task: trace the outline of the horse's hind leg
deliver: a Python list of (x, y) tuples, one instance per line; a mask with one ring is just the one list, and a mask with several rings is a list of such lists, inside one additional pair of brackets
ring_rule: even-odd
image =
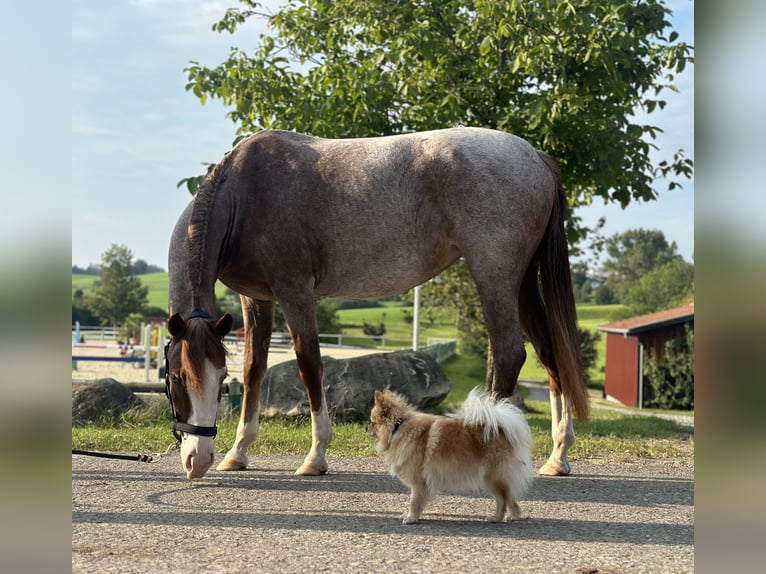
[(317, 475), (326, 474), (328, 467), (325, 456), (327, 448), (332, 440), (333, 432), (322, 383), (323, 369), (320, 353), (317, 322), (313, 295), (308, 292), (307, 296), (298, 297), (298, 301), (280, 300), (292, 337), (300, 375), (308, 396), (312, 425), (312, 446), (303, 463), (295, 472), (299, 475)]
[(558, 476), (570, 474), (571, 468), (568, 458), (568, 451), (575, 442), (575, 438), (572, 421), (572, 411), (571, 406), (565, 397), (559, 392), (556, 384), (551, 379), (550, 386), (551, 422), (551, 427), (553, 443), (553, 450), (548, 460), (538, 471), (539, 475)]
[(518, 302), (518, 288), (493, 276), (485, 277), (479, 272), (472, 271), (481, 300), (485, 324), (490, 339), (494, 368), (492, 395), (501, 398), (512, 396), (518, 376), (526, 358), (526, 354), (521, 333)]
[(557, 370), (548, 325), (537, 282), (538, 265), (533, 265), (527, 270), (520, 294), (520, 305), (522, 326), (533, 345), (541, 362), (548, 372), (551, 412), (553, 450), (547, 462), (538, 470), (538, 474), (552, 476), (567, 475), (572, 471), (568, 460), (568, 452), (575, 441), (575, 437), (572, 422), (572, 409), (566, 398), (561, 394), (560, 389), (552, 373)]
[(257, 440), (259, 425), (259, 408), (261, 384), (266, 371), (269, 347), (273, 323), (274, 309), (274, 302), (266, 301), (257, 301), (241, 295), (245, 332), (244, 355), (244, 384), (243, 399), (235, 442), (221, 463), (217, 466), (217, 470), (240, 470), (246, 468), (248, 463), (247, 449)]

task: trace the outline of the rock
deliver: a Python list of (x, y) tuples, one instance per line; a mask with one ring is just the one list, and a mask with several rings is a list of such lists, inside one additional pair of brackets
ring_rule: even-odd
[[(368, 419), (374, 402), (374, 390), (390, 389), (405, 396), (416, 409), (425, 410), (435, 407), (444, 399), (452, 386), (433, 355), (423, 352), (407, 350), (375, 354), (349, 359), (338, 359), (323, 357), (324, 372), (323, 381), (329, 412), (336, 420), (363, 421)], [(300, 378), (296, 359), (270, 368), (264, 378), (261, 395), (261, 411), (264, 416), (279, 414), (290, 416), (310, 414), (307, 395)]]
[(83, 424), (89, 422), (97, 422), (110, 417), (114, 423), (119, 422), (123, 414), (134, 408), (144, 406), (144, 402), (140, 399), (126, 386), (111, 378), (104, 378), (94, 382), (73, 384), (72, 407), (72, 423), (77, 424)]

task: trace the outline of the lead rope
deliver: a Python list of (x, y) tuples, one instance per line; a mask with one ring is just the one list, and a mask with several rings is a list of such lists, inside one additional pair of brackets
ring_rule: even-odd
[(148, 463), (158, 461), (176, 447), (176, 443), (171, 443), (164, 453), (144, 454), (140, 453), (129, 455), (82, 450), (76, 449), (72, 449), (72, 455), (78, 455), (91, 456), (95, 457), (122, 460), (127, 460)]

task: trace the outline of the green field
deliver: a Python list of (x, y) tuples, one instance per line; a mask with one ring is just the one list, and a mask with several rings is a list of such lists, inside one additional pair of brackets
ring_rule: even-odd
[[(404, 321), (405, 311), (412, 315), (412, 306), (393, 301), (383, 302), (383, 307), (356, 309), (342, 309), (337, 312), (343, 326), (344, 342), (351, 344), (355, 342), (345, 335), (360, 337), (358, 344), (369, 345), (369, 338), (363, 333), (363, 325), (365, 321), (372, 324), (377, 325), (381, 322), (385, 323), (386, 333), (383, 347), (387, 349), (408, 348), (412, 346), (412, 325)], [(419, 344), (424, 347), (429, 338), (444, 339), (456, 339), (456, 333), (454, 316), (452, 312), (442, 311), (429, 314), (427, 318), (421, 313)]]
[[(168, 272), (158, 272), (138, 276), (142, 284), (148, 287), (148, 305), (152, 307), (158, 307), (167, 310), (168, 300)], [(72, 295), (78, 289), (82, 290), (85, 295), (93, 286), (94, 282), (98, 280), (99, 276), (79, 274), (72, 274)], [(221, 282), (216, 284), (216, 293), (217, 297), (222, 297), (227, 289)]]

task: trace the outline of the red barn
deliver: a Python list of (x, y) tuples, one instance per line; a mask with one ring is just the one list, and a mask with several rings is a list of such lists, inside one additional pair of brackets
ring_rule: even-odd
[(606, 350), (605, 387), (604, 391), (607, 396), (629, 406), (642, 407), (643, 381), (643, 363), (648, 350), (657, 356), (661, 356), (665, 342), (681, 335), (685, 325), (690, 324), (693, 329), (694, 315), (694, 303), (688, 305), (654, 313), (633, 317), (598, 327), (598, 330), (607, 333)]

